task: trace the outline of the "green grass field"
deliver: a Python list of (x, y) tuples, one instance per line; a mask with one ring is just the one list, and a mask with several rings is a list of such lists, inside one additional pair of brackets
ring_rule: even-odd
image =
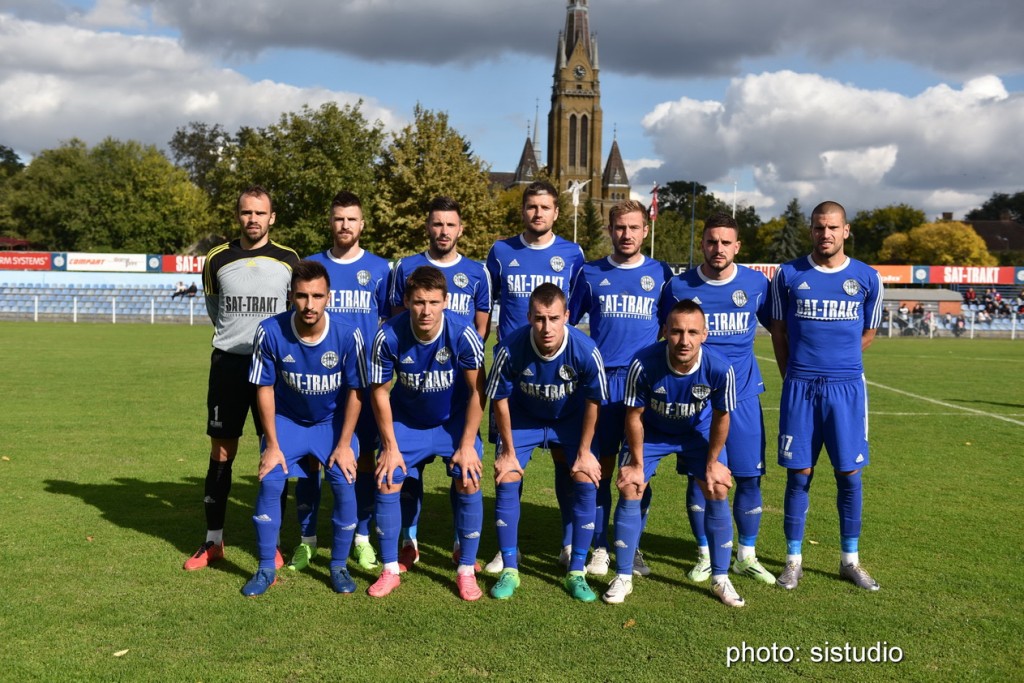
[[(550, 460), (539, 453), (527, 471), (522, 529), (523, 585), (514, 600), (462, 603), (453, 590), (447, 484), (439, 463), (429, 469), (421, 536), (422, 562), (393, 595), (378, 601), (364, 594), (373, 577), (353, 565), (360, 592), (340, 597), (330, 591), (325, 547), (307, 573), (285, 576), (261, 599), (244, 599), (238, 590), (256, 567), (250, 509), (256, 494), (257, 443), (250, 433), (242, 442), (227, 523), (228, 557), (213, 569), (185, 574), (180, 565), (203, 538), (202, 485), (209, 447), (204, 430), (209, 331), (206, 327), (0, 323), (2, 368), (0, 431), (0, 680), (193, 680), (213, 681), (344, 680), (546, 680), (623, 681), (712, 680), (732, 675), (748, 680), (1023, 680), (1024, 586), (1019, 492), (1024, 486), (1024, 343), (1001, 340), (880, 338), (866, 355), (871, 392), (872, 464), (865, 473), (865, 519), (860, 555), (883, 589), (871, 595), (837, 579), (838, 543), (834, 482), (824, 466), (814, 482), (804, 551), (806, 578), (793, 593), (738, 578), (733, 581), (748, 603), (742, 610), (728, 609), (684, 576), (696, 551), (685, 519), (683, 481), (666, 465), (654, 482), (654, 503), (643, 547), (653, 570), (623, 606), (574, 603), (562, 589)], [(784, 477), (773, 461), (779, 382), (766, 338), (757, 347), (768, 385), (765, 403), (770, 462), (759, 554), (769, 570), (780, 571), (785, 555), (781, 512)], [(822, 648), (849, 645), (858, 652), (879, 642), (899, 663), (822, 662)], [(485, 489), (484, 560), (495, 552), (492, 484)], [(727, 665), (728, 650), (745, 644), (763, 659), (775, 648), (775, 660)], [(298, 541), (292, 505), (282, 535), (286, 549)], [(321, 514), (320, 539), (330, 539), (329, 514)]]

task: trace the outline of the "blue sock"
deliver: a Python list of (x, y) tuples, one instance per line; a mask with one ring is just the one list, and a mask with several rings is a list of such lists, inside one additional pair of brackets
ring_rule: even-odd
[(321, 500), (321, 471), (319, 467), (314, 475), (304, 478), (299, 478), (295, 486), (296, 510), (301, 536), (308, 537), (317, 535), (318, 513)]
[(589, 551), (594, 534), (597, 487), (590, 481), (583, 482), (573, 481), (573, 501), (572, 547), (569, 571), (583, 571), (587, 555)]
[[(641, 526), (641, 535), (646, 528), (647, 520), (653, 494), (653, 491), (649, 481), (640, 500)], [(638, 540), (637, 546), (639, 546), (639, 542)]]
[(482, 491), (478, 490), (474, 493), (456, 493), (457, 506), (455, 513), (455, 524), (460, 545), (460, 566), (474, 566), (479, 548), (483, 517), (483, 498)]
[(802, 474), (795, 470), (788, 469), (784, 500), (784, 534), (787, 541), (787, 553), (793, 555), (801, 554), (802, 543), (809, 501), (809, 491), (813, 474)]
[(735, 492), (733, 504), (733, 517), (735, 522), (740, 546), (756, 546), (762, 512), (762, 499), (759, 476), (753, 477), (735, 477)]
[[(332, 513), (332, 530), (333, 536), (330, 565), (331, 569), (344, 568), (351, 548), (357, 524), (357, 509), (354, 484), (349, 484), (342, 473), (336, 467), (332, 467), (326, 475), (331, 488), (334, 500), (334, 505)], [(337, 472), (336, 476), (331, 472)]]
[(422, 469), (412, 468), (402, 484), (400, 500), (402, 520), (402, 531), (401, 536), (403, 540), (416, 538), (418, 523), (421, 511), (424, 492), (422, 480)]
[(728, 571), (732, 545), (733, 531), (728, 499), (722, 500), (706, 500), (707, 511), (705, 515), (705, 531), (708, 541), (713, 576), (725, 575)]
[(621, 575), (632, 575), (635, 553), (642, 530), (641, 500), (629, 500), (620, 496), (616, 505), (614, 521), (616, 538), (615, 547), (615, 554), (617, 573)]
[(357, 472), (355, 484), (355, 491), (357, 506), (357, 535), (370, 536), (370, 522), (374, 514), (375, 504), (376, 486), (374, 480), (375, 476), (373, 472)]
[(686, 508), (690, 526), (698, 547), (704, 547), (709, 544), (705, 532), (706, 524), (705, 519), (707, 503), (695, 477), (688, 476), (686, 495)]
[(520, 514), (520, 492), (522, 481), (501, 483), (496, 486), (495, 516), (498, 545), (501, 552), (505, 569), (518, 569), (517, 549)]
[(555, 462), (555, 477), (554, 484), (556, 497), (560, 512), (563, 532), (561, 546), (564, 547), (572, 544), (573, 524), (573, 482), (568, 467), (565, 463)]
[(382, 493), (378, 490), (376, 496), (375, 515), (382, 561), (386, 563), (398, 561), (398, 543), (401, 525), (401, 515), (400, 492), (390, 493)]
[(594, 548), (609, 548), (607, 530), (612, 509), (611, 479), (601, 479), (597, 489), (596, 500), (595, 525), (593, 543)]
[(285, 485), (285, 480), (281, 479), (269, 480), (265, 479), (260, 483), (254, 511), (253, 518), (256, 535), (260, 569), (275, 569), (275, 558), (277, 550), (277, 541), (281, 526), (281, 495)]
[(857, 552), (859, 536), (861, 531), (862, 509), (862, 485), (861, 470), (854, 475), (844, 476), (838, 472), (835, 473), (837, 488), (837, 502), (842, 552)]

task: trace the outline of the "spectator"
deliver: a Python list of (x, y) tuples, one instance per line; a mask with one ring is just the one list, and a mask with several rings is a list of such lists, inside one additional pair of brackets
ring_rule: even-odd
[(964, 317), (962, 315), (956, 317), (953, 329), (954, 336), (958, 337), (962, 335), (966, 326)]
[(197, 295), (198, 287), (194, 281), (187, 289), (185, 293), (188, 297), (193, 298)]
[(913, 318), (916, 320), (923, 318), (925, 313), (923, 305), (919, 302), (917, 302), (914, 307), (912, 313)]
[(972, 285), (963, 293), (963, 298), (966, 303), (975, 303), (977, 299), (976, 293)]
[(176, 286), (175, 292), (173, 293), (171, 298), (173, 299), (180, 296), (184, 297), (188, 290), (187, 289), (183, 281), (179, 281)]

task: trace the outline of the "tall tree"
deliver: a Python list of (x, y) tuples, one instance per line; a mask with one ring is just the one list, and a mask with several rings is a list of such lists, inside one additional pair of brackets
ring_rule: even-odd
[(953, 221), (944, 221), (935, 223), (925, 223), (905, 233), (894, 233), (885, 239), (879, 253), (879, 259), (881, 263), (994, 266), (998, 262), (988, 251), (984, 241), (970, 225)]
[(966, 220), (999, 220), (1003, 218), (1004, 214), (1008, 214), (1011, 220), (1024, 224), (1024, 190), (1011, 195), (1004, 193), (995, 193), (979, 208), (972, 210), (965, 215)]
[(850, 220), (851, 230), (851, 238), (847, 245), (846, 253), (868, 263), (874, 263), (883, 242), (889, 235), (900, 232), (907, 232), (927, 221), (924, 212), (905, 204), (897, 204), (859, 212)]
[(385, 151), (378, 171), (376, 224), (371, 241), (379, 255), (396, 258), (421, 251), (425, 244), (424, 226), (426, 206), (437, 196), (449, 196), (460, 202), (464, 234), (460, 241), (460, 252), (472, 258), (482, 259), (502, 229), (502, 212), (491, 189), (487, 166), (472, 152), (466, 139), (450, 126), (447, 113), (428, 110), (417, 104), (413, 122), (395, 135)]
[(7, 179), (23, 170), (25, 166), (16, 152), (11, 148), (4, 145), (0, 145), (0, 185)]
[(169, 144), (175, 164), (187, 171), (192, 181), (211, 196), (217, 194), (218, 188), (214, 186), (215, 178), (214, 172), (223, 151), (234, 139), (220, 124), (208, 124), (204, 122), (192, 121), (187, 126), (177, 128)]
[(765, 245), (765, 255), (771, 262), (783, 263), (793, 259), (806, 252), (804, 247), (809, 241), (808, 222), (802, 211), (798, 199), (793, 198), (780, 218), (781, 224), (779, 231), (769, 243)]

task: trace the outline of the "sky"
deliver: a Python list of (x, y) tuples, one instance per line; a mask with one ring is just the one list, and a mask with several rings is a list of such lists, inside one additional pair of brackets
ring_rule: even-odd
[[(695, 179), (726, 200), (754, 206), (764, 220), (780, 215), (793, 197), (806, 211), (825, 198), (843, 202), (849, 213), (902, 202), (924, 211), (930, 219), (951, 211), (958, 219), (996, 193), (1024, 191), (1024, 4), (1016, 0), (862, 0), (856, 3), (824, 3), (807, 0), (589, 0), (590, 27), (599, 44), (605, 156), (615, 135), (637, 198), (645, 198), (653, 183)], [(513, 171), (538, 112), (545, 132), (558, 32), (565, 26), (567, 0), (430, 0), (301, 0), (0, 0), (0, 141), (26, 159), (76, 136), (92, 145), (109, 136), (142, 141), (165, 149), (176, 129), (196, 120), (228, 128), (268, 125), (307, 104), (362, 102), (364, 114), (394, 132), (411, 121), (415, 105), (445, 112), (493, 171)], [(546, 154), (546, 135), (539, 136), (538, 145)]]

